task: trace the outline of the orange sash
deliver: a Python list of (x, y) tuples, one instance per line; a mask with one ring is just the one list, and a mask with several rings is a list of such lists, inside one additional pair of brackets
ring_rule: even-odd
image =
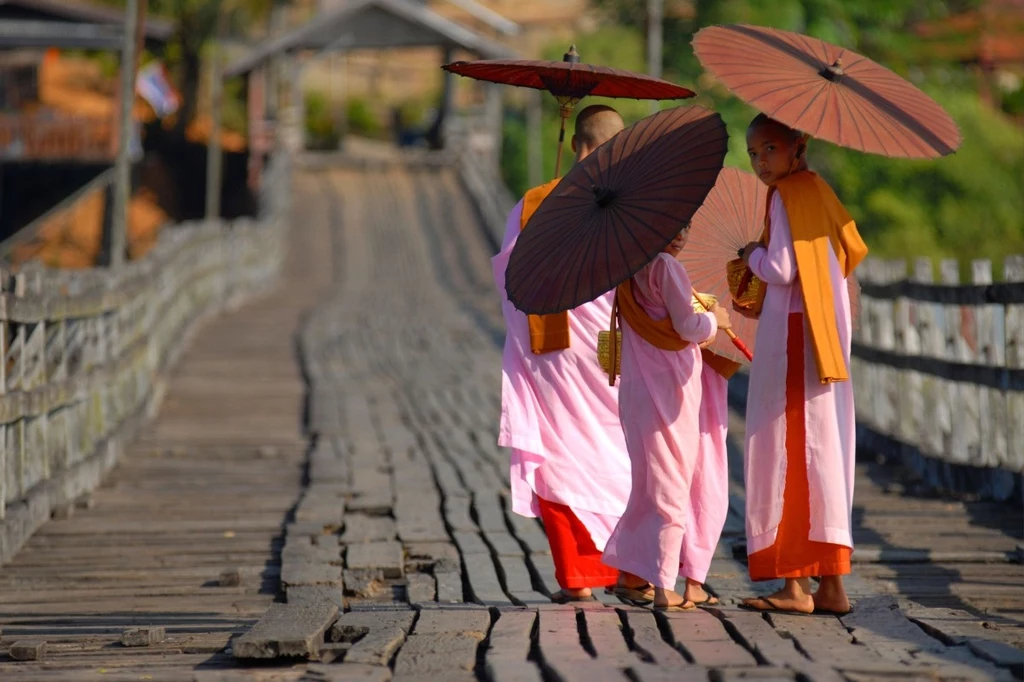
[[(570, 348), (570, 339), (568, 311), (547, 315), (528, 315), (531, 349), (534, 354), (540, 354)], [(525, 228), (529, 220), (542, 202), (558, 184), (559, 178), (527, 191), (524, 195), (520, 226), (521, 231)]]
[(613, 305), (610, 323), (610, 361), (609, 384), (613, 386), (618, 373), (614, 370), (618, 365), (617, 358), (620, 352), (616, 327), (618, 314), (621, 313), (625, 322), (646, 341), (657, 348), (670, 351), (681, 351), (690, 344), (681, 338), (675, 330), (669, 315), (659, 320), (653, 319), (637, 302), (632, 291), (632, 279), (628, 279), (617, 287)]
[(814, 348), (819, 380), (823, 383), (847, 381), (849, 377), (844, 350), (839, 338), (829, 265), (829, 246), (836, 255), (843, 277), (848, 277), (867, 254), (867, 249), (858, 232), (855, 223), (828, 184), (814, 172), (801, 171), (787, 176), (770, 189), (768, 196), (769, 207), (774, 191), (779, 192), (787, 214), (791, 230), (797, 267), (811, 341)]

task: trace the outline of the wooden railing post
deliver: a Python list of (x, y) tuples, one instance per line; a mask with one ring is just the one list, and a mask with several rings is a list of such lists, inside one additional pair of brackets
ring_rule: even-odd
[[(1007, 468), (1019, 475), (1024, 473), (1024, 391), (1008, 391), (1007, 396), (1006, 441), (1008, 446), (1006, 460)], [(1009, 369), (1024, 369), (1024, 305), (1016, 304), (1006, 304), (1004, 311), (1004, 332), (1005, 366)], [(1004, 262), (1004, 274), (1003, 278), (1005, 282), (1024, 282), (1024, 255), (1008, 256)]]

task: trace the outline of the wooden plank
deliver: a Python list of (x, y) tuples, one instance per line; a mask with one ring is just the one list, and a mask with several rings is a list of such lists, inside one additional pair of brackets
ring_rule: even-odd
[(401, 578), (404, 573), (404, 556), (402, 546), (398, 541), (389, 541), (385, 542), (371, 542), (349, 545), (346, 551), (345, 565), (348, 569), (379, 569), (383, 574), (385, 578)]
[(345, 529), (341, 536), (342, 542), (350, 544), (391, 540), (395, 539), (397, 535), (395, 521), (389, 517), (383, 516), (371, 516), (361, 513), (348, 513), (345, 518)]
[(282, 657), (316, 657), (324, 634), (338, 616), (338, 607), (328, 601), (302, 604), (272, 604), (262, 618), (249, 632), (235, 640), (232, 647), (234, 657), (242, 659), (262, 659)]
[(531, 646), (531, 635), (537, 620), (537, 613), (528, 611), (503, 611), (492, 627), (488, 637), (488, 645), (485, 655), (485, 664), (489, 677), (497, 682), (538, 682), (542, 679), (539, 669), (527, 661)]
[(642, 660), (648, 663), (677, 671), (680, 666), (686, 664), (686, 660), (678, 649), (666, 642), (662, 636), (654, 615), (650, 610), (635, 608), (623, 608), (629, 630), (628, 635)]
[(697, 664), (712, 668), (756, 665), (757, 661), (749, 651), (732, 639), (719, 619), (703, 609), (690, 612), (672, 612), (664, 614), (676, 643), (683, 648)]
[(627, 646), (619, 614), (613, 610), (588, 610), (584, 612), (584, 619), (586, 630), (586, 637), (594, 651), (596, 651), (598, 659), (606, 662), (606, 664), (624, 668), (634, 663), (637, 659)]
[(386, 666), (405, 639), (412, 626), (415, 616), (413, 611), (392, 611), (390, 612), (350, 612), (342, 615), (330, 629), (328, 640), (336, 642), (352, 642), (352, 646), (345, 657), (345, 662), (381, 666)]

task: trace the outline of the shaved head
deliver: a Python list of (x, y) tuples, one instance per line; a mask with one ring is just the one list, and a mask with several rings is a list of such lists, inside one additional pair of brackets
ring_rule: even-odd
[(577, 154), (578, 158), (582, 158), (595, 148), (599, 146), (624, 129), (625, 125), (621, 116), (614, 108), (604, 105), (589, 105), (578, 113), (575, 123), (575, 133), (573, 139), (573, 147)]
[(803, 141), (805, 137), (803, 133), (780, 122), (760, 112), (751, 122), (748, 127), (748, 135), (757, 129), (770, 128), (781, 134), (790, 142), (798, 142)]

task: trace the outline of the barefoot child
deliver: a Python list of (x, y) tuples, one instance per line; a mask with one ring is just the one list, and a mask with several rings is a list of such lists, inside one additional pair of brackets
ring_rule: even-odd
[[(747, 131), (748, 151), (754, 171), (769, 188), (766, 227), (762, 242), (749, 243), (740, 254), (752, 272), (765, 283), (756, 342), (757, 353), (751, 366), (747, 410), (745, 463), (748, 566), (752, 580), (786, 579), (783, 589), (767, 597), (746, 599), (743, 606), (757, 610), (846, 613), (851, 609), (841, 576), (849, 573), (852, 548), (851, 523), (854, 465), (854, 404), (849, 372), (851, 313), (846, 280), (867, 252), (854, 223), (829, 186), (806, 167), (806, 136), (762, 114), (754, 118)], [(810, 577), (821, 576), (819, 590), (812, 595)]]
[(664, 610), (687, 610), (707, 598), (698, 581), (682, 596), (674, 591), (680, 568), (680, 558), (686, 555), (688, 521), (691, 515), (690, 491), (699, 449), (702, 359), (698, 344), (713, 338), (719, 328), (729, 328), (729, 313), (715, 305), (708, 313), (695, 313), (692, 304), (692, 287), (683, 265), (674, 259), (686, 243), (685, 229), (663, 252), (617, 289), (616, 301), (623, 320), (622, 373), (619, 395), (619, 413), (631, 463), (632, 489), (626, 509), (607, 544), (602, 560), (623, 572), (618, 586), (642, 590), (644, 583), (636, 584), (636, 578), (654, 585), (654, 608)]

